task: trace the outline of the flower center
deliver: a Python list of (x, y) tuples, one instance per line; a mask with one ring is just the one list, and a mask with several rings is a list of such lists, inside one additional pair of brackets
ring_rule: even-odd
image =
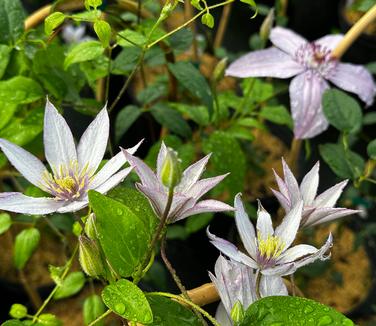
[(263, 239), (258, 234), (258, 264), (265, 268), (272, 266), (276, 260), (281, 254), (284, 250), (285, 246), (284, 242), (279, 238), (275, 236), (268, 235), (267, 239)]
[(68, 166), (64, 165), (60, 165), (57, 169), (53, 167), (53, 173), (46, 172), (44, 176), (44, 183), (43, 188), (47, 191), (53, 195), (58, 199), (63, 200), (70, 200), (79, 198), (86, 193), (88, 186), (90, 182), (90, 175), (86, 166), (81, 172), (79, 169), (78, 162), (74, 161), (69, 164)]
[(324, 78), (328, 78), (337, 64), (337, 61), (331, 57), (331, 50), (319, 44), (312, 42), (314, 43), (307, 43), (300, 46), (295, 53), (295, 60), (306, 68), (318, 73)]

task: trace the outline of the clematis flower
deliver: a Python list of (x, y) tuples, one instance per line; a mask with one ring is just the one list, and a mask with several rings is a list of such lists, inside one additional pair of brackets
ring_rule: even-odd
[(94, 40), (92, 37), (84, 35), (86, 34), (86, 26), (82, 24), (78, 26), (74, 26), (73, 24), (69, 24), (64, 26), (62, 32), (62, 37), (66, 43), (71, 44), (81, 43), (87, 41)]
[(249, 77), (264, 77), (287, 78), (296, 76), (292, 81), (289, 88), (291, 109), (294, 122), (294, 137), (300, 139), (312, 138), (327, 129), (328, 123), (323, 113), (321, 99), (325, 90), (329, 88), (328, 81), (342, 89), (356, 94), (368, 105), (372, 104), (376, 91), (376, 87), (371, 75), (363, 66), (344, 63), (340, 62), (331, 56), (332, 51), (342, 39), (343, 35), (328, 35), (310, 43), (292, 31), (281, 27), (276, 27), (271, 31), (270, 39), (275, 47), (252, 52), (243, 56), (230, 65), (225, 75), (244, 78)]
[(301, 222), (300, 223), (301, 227), (307, 227), (330, 221), (359, 212), (360, 211), (344, 208), (336, 208), (334, 207), (348, 181), (349, 180), (345, 180), (328, 189), (317, 197), (317, 192), (319, 181), (319, 161), (313, 167), (304, 177), (299, 187), (297, 180), (283, 158), (282, 159), (284, 179), (280, 178), (274, 170), (274, 172), (279, 191), (272, 189), (274, 194), (286, 212), (287, 214), (299, 201), (303, 200), (304, 204)]
[(240, 237), (248, 255), (238, 250), (237, 247), (228, 241), (214, 235), (207, 231), (209, 237), (213, 245), (229, 258), (242, 263), (250, 267), (260, 271), (263, 275), (278, 275), (280, 276), (292, 274), (299, 268), (313, 262), (318, 259), (325, 260), (331, 256), (329, 255), (325, 256), (326, 252), (332, 247), (332, 235), (330, 234), (325, 244), (319, 249), (313, 246), (304, 244), (297, 245), (290, 248), (296, 236), (300, 223), (303, 205), (303, 201), (299, 201), (287, 214), (279, 226), (274, 230), (272, 225), (272, 221), (268, 212), (259, 204), (257, 216), (257, 225), (255, 230), (246, 213), (243, 205), (241, 201), (241, 196), (239, 193), (235, 198), (235, 218), (236, 224)]
[[(256, 291), (256, 277), (255, 270), (244, 264), (231, 260), (229, 260), (220, 255), (215, 264), (215, 275), (209, 272), (209, 276), (216, 288), (221, 299), (221, 302), (217, 309), (216, 318), (221, 326), (230, 326), (234, 324), (231, 319), (231, 313), (236, 303), (240, 303), (243, 309), (246, 310), (251, 304), (257, 300)], [(259, 289), (261, 297), (274, 296), (284, 296), (288, 295), (287, 289), (281, 277), (277, 276), (268, 276), (262, 275), (260, 281), (260, 289)]]
[[(128, 168), (120, 170), (127, 160), (121, 152), (112, 158), (97, 172), (100, 163), (105, 153), (109, 134), (109, 118), (106, 108), (102, 109), (83, 134), (76, 149), (72, 133), (66, 122), (53, 105), (47, 100), (44, 119), (44, 143), (45, 155), (51, 171), (47, 169), (39, 159), (22, 148), (4, 139), (0, 139), (0, 147), (14, 167), (32, 184), (53, 196), (51, 197), (34, 198), (18, 193), (1, 193), (0, 198), (0, 209), (19, 213), (34, 214), (48, 214), (54, 212), (72, 212), (83, 208), (88, 205), (88, 198), (87, 191), (93, 189), (103, 194), (118, 184), (128, 175), (132, 168)], [(128, 150), (134, 154), (140, 143)]]
[[(182, 172), (181, 178), (173, 177), (175, 183), (173, 189), (173, 197), (170, 209), (167, 216), (168, 223), (172, 223), (190, 216), (206, 212), (230, 211), (234, 209), (225, 203), (215, 200), (205, 200), (199, 201), (200, 198), (214, 187), (225, 178), (227, 174), (210, 178), (199, 180), (210, 157), (210, 154), (188, 167), (185, 171)], [(162, 171), (163, 167), (170, 164), (168, 152), (172, 150), (167, 148), (162, 141), (157, 160), (157, 169), (156, 174), (140, 159), (131, 155), (126, 151), (123, 151), (126, 158), (129, 163), (138, 175), (142, 183), (136, 183), (137, 189), (144, 194), (150, 203), (157, 216), (161, 218), (167, 205), (169, 188), (163, 183), (162, 176)], [(170, 179), (168, 175), (166, 179)]]

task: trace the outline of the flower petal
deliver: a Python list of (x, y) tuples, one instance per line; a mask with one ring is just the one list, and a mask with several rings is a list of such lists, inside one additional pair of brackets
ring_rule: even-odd
[(286, 213), (290, 211), (290, 203), (288, 199), (287, 201), (287, 198), (279, 192), (271, 188), (270, 188), (272, 192), (279, 202), (281, 206), (282, 206)]
[(257, 237), (259, 237), (263, 240), (267, 240), (268, 236), (272, 236), (274, 233), (274, 231), (270, 214), (265, 210), (260, 201), (258, 201), (257, 223), (256, 227), (257, 231)]
[(282, 162), (284, 177), (284, 181), (288, 192), (288, 196), (285, 197), (289, 198), (290, 204), (290, 208), (294, 207), (300, 200), (302, 200), (300, 191), (298, 183), (294, 175), (290, 169), (284, 158), (282, 158)]
[(294, 122), (294, 134), (295, 138), (302, 139), (312, 138), (327, 129), (328, 125), (329, 125), (323, 113), (321, 102), (322, 96), (325, 90), (329, 88), (329, 87), (325, 80), (316, 74), (308, 71), (295, 77), (290, 84), (289, 90), (292, 115)]
[(234, 208), (227, 204), (216, 200), (203, 200), (194, 205), (193, 207), (181, 212), (178, 217), (174, 217), (174, 221), (177, 221), (193, 215), (210, 212), (215, 212), (232, 211), (235, 209)]
[(334, 50), (342, 39), (343, 39), (344, 35), (340, 34), (335, 34), (337, 35), (327, 35), (316, 40), (316, 41), (313, 42), (322, 46), (329, 50)]
[(135, 171), (138, 175), (143, 185), (150, 188), (157, 188), (162, 186), (153, 171), (140, 159), (128, 153), (125, 149), (121, 148), (122, 151), (125, 156), (126, 159), (129, 163), (135, 170)]
[(347, 184), (349, 180), (345, 180), (333, 186), (322, 193), (318, 196), (316, 198), (312, 204), (312, 206), (319, 208), (324, 207), (330, 207), (328, 208), (334, 207), (344, 188)]
[(136, 188), (145, 195), (145, 196), (149, 201), (156, 215), (157, 215), (160, 219), (162, 215), (167, 203), (167, 194), (155, 188), (150, 188), (143, 185), (139, 183), (136, 183)]
[(295, 61), (294, 61), (292, 57), (279, 49), (273, 47), (267, 49), (251, 52), (241, 57), (232, 63), (226, 70), (226, 75), (229, 76), (244, 78), (253, 77), (266, 77), (289, 78), (302, 72), (305, 69)]
[(286, 296), (288, 295), (288, 291), (286, 286), (281, 277), (277, 276), (271, 276), (263, 275), (261, 276), (260, 287), (260, 293), (261, 297), (274, 296)]
[(186, 196), (194, 198), (197, 200), (213, 188), (225, 178), (229, 173), (226, 174), (210, 178), (208, 178), (200, 180), (194, 184), (190, 188), (185, 194)]
[(77, 155), (73, 136), (70, 129), (65, 120), (58, 112), (51, 102), (47, 99), (44, 118), (44, 136), (43, 134), (45, 153), (46, 159), (53, 170), (58, 169), (60, 165), (68, 166), (73, 162), (77, 162)]
[(270, 37), (270, 41), (277, 47), (283, 51), (293, 56), (299, 47), (307, 43), (307, 41), (302, 37), (291, 30), (281, 27), (276, 27), (271, 30)]
[(64, 213), (75, 212), (80, 210), (88, 206), (88, 198), (87, 196), (84, 198), (82, 198), (78, 201), (74, 201), (69, 203), (62, 207), (57, 210), (58, 213)]
[(236, 195), (234, 202), (235, 212), (235, 220), (238, 231), (243, 244), (250, 256), (255, 258), (257, 257), (256, 236), (255, 230), (253, 224), (251, 223), (247, 214), (245, 211), (243, 204), (241, 200), (241, 195), (240, 193)]
[(265, 276), (282, 276), (289, 275), (295, 272), (297, 268), (295, 263), (291, 263), (287, 264), (277, 265), (276, 266), (269, 268), (261, 270), (261, 273)]
[(96, 188), (93, 190), (95, 190), (103, 194), (107, 193), (110, 190), (114, 187), (116, 186), (124, 180), (128, 174), (132, 171), (133, 167), (129, 167), (122, 170), (111, 177), (106, 181)]
[(211, 154), (206, 155), (206, 156), (190, 166), (184, 170), (180, 183), (177, 185), (176, 190), (178, 192), (183, 192), (181, 193), (188, 191), (199, 179), (204, 171), (209, 159), (210, 159), (211, 155)]
[(0, 210), (4, 210), (19, 213), (36, 215), (40, 215), (49, 214), (57, 211), (60, 207), (64, 205), (64, 201), (58, 201), (52, 198), (42, 197), (37, 198), (33, 197), (26, 196), (21, 193), (12, 193), (5, 196), (0, 196)]
[(275, 232), (275, 236), (282, 240), (285, 246), (284, 249), (285, 250), (290, 247), (296, 236), (297, 231), (298, 231), (302, 215), (303, 201), (298, 202), (284, 218), (281, 224), (276, 228)]
[(234, 260), (238, 262), (243, 263), (248, 266), (252, 268), (257, 269), (258, 267), (257, 263), (250, 257), (249, 257), (238, 250), (237, 247), (230, 242), (214, 235), (209, 232), (209, 228), (207, 228), (207, 234), (212, 244), (225, 255)]
[(22, 148), (4, 139), (0, 139), (0, 147), (8, 159), (12, 164), (29, 182), (38, 187), (41, 187), (43, 180), (43, 175), (47, 171), (45, 167), (41, 161), (36, 157)]
[(224, 326), (233, 326), (233, 324), (230, 317), (228, 315), (223, 303), (221, 301), (218, 306), (215, 314), (215, 318), (219, 325)]
[(359, 210), (355, 210), (344, 208), (318, 208), (314, 210), (314, 211), (304, 222), (301, 226), (304, 227), (314, 226), (319, 224), (328, 222), (347, 216), (361, 212)]
[(343, 63), (338, 63), (336, 68), (333, 73), (329, 78), (330, 81), (338, 87), (345, 90), (356, 94), (363, 101), (369, 106), (373, 103), (376, 92), (376, 86), (371, 74), (366, 68), (360, 65), (347, 64)]
[(157, 161), (157, 176), (160, 181), (161, 179), (161, 172), (163, 163), (167, 154), (167, 148), (164, 142), (162, 141), (160, 149), (158, 154)]
[(293, 262), (299, 259), (304, 256), (316, 253), (319, 249), (313, 246), (304, 244), (300, 244), (290, 248), (285, 251), (279, 258), (277, 262), (277, 264), (281, 264)]
[(305, 176), (302, 181), (300, 185), (300, 190), (302, 197), (305, 206), (311, 206), (316, 196), (319, 182), (319, 160), (313, 167)]
[(83, 134), (79, 142), (77, 149), (77, 153), (79, 165), (80, 169), (88, 169), (88, 171), (91, 175), (95, 173), (105, 153), (109, 136), (109, 118), (106, 105), (99, 113), (96, 117), (90, 124)]
[[(97, 187), (106, 181), (114, 174), (126, 163), (126, 159), (122, 151), (120, 151), (120, 152), (111, 158), (98, 172), (93, 178), (89, 186), (90, 190)], [(137, 150), (141, 144), (143, 140), (140, 141), (140, 142), (131, 148), (126, 149), (127, 152), (133, 155)]]

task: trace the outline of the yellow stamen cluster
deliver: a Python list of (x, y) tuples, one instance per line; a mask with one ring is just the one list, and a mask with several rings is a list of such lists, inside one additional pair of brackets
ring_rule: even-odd
[(260, 256), (264, 257), (268, 259), (272, 258), (276, 258), (280, 256), (283, 251), (285, 247), (285, 245), (281, 239), (275, 236), (268, 235), (266, 239), (262, 239), (259, 234), (258, 237), (258, 248)]

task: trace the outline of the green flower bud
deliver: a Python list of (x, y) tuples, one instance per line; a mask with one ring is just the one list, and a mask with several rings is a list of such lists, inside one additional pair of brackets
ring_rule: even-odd
[(230, 316), (234, 323), (234, 325), (236, 325), (240, 324), (243, 319), (244, 319), (245, 313), (244, 309), (240, 301), (238, 300), (234, 305), (231, 311)]
[(177, 152), (176, 152), (168, 147), (166, 156), (161, 169), (161, 180), (163, 184), (164, 185), (170, 189), (173, 188), (180, 182), (182, 173), (181, 166), (181, 162), (177, 155)]
[(20, 304), (13, 304), (11, 307), (9, 314), (12, 318), (18, 319), (22, 319), (22, 318), (26, 317), (27, 313), (27, 309), (24, 305)]
[(227, 66), (228, 59), (226, 58), (224, 58), (218, 62), (214, 69), (213, 74), (213, 79), (215, 82), (219, 82), (224, 76), (225, 70)]
[(91, 239), (86, 236), (79, 236), (79, 260), (82, 268), (84, 272), (88, 275), (92, 277), (98, 277), (106, 275), (106, 270), (101, 251), (98, 244), (96, 240)]
[(264, 20), (260, 28), (259, 34), (261, 39), (265, 42), (267, 42), (268, 38), (269, 38), (270, 32), (274, 22), (274, 8), (272, 8)]
[(85, 223), (85, 234), (91, 239), (97, 239), (97, 232), (95, 222), (96, 224), (96, 220), (95, 213), (94, 215), (93, 213), (89, 215)]

